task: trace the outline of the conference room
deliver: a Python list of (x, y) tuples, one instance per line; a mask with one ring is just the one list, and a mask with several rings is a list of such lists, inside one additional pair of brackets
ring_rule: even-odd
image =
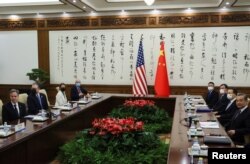
[(177, 164), (182, 163), (214, 163), (229, 158), (242, 163), (248, 163), (250, 158), (249, 146), (250, 142), (250, 34), (250, 0), (198, 0), (79, 0), (0, 0), (0, 163), (157, 163)]

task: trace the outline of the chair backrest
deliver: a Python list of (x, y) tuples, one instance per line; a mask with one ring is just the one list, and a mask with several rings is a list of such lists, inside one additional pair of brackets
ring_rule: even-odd
[(27, 100), (28, 94), (26, 93), (21, 93), (23, 94), (19, 94), (19, 102), (24, 103), (27, 109)]
[(246, 134), (248, 135), (244, 135), (245, 144), (250, 144), (250, 134)]
[(1, 99), (0, 100), (0, 126), (2, 123), (2, 109), (3, 103)]
[(48, 106), (50, 106), (50, 102), (49, 102), (47, 93), (45, 89), (42, 89), (38, 92), (45, 94), (47, 100)]
[(248, 98), (248, 106), (250, 109), (250, 98)]

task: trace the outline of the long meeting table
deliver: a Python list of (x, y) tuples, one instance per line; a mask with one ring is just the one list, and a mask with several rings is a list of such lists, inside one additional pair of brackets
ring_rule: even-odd
[[(78, 132), (86, 128), (90, 128), (94, 118), (99, 118), (104, 117), (115, 107), (123, 103), (127, 99), (138, 99), (138, 97), (133, 97), (133, 95), (127, 94), (103, 94), (100, 99), (93, 100), (87, 104), (66, 112), (61, 112), (60, 115), (55, 118), (51, 118), (44, 122), (32, 122), (31, 120), (27, 119), (18, 120), (11, 123), (16, 124), (24, 121), (26, 128), (22, 131), (18, 132), (5, 138), (0, 138), (0, 164), (11, 163), (25, 163), (29, 164), (40, 163), (48, 163), (54, 160), (56, 157), (60, 147), (65, 143), (75, 137)], [(187, 149), (192, 145), (188, 141), (187, 132), (188, 128), (181, 123), (186, 114), (184, 110), (184, 105), (183, 96), (177, 95), (173, 95), (168, 98), (160, 97), (155, 97), (152, 95), (143, 98), (146, 99), (153, 99), (159, 107), (164, 108), (173, 119), (173, 123), (172, 128), (170, 144), (168, 159), (168, 163), (171, 164), (190, 163), (190, 159), (187, 153)], [(218, 129), (206, 129), (204, 133), (219, 133), (226, 136), (226, 133), (222, 127)], [(211, 113), (204, 113), (200, 119), (201, 120), (214, 119), (214, 115)], [(213, 147), (229, 147), (234, 146), (233, 143), (229, 146), (221, 145), (210, 145)]]

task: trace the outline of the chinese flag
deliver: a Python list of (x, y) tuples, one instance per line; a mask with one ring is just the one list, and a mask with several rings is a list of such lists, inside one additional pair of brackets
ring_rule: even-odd
[(164, 42), (162, 41), (161, 40), (160, 47), (160, 57), (159, 55), (157, 70), (155, 80), (155, 85), (154, 87), (156, 96), (164, 96), (168, 97), (170, 94), (170, 89), (168, 77), (166, 61), (165, 56), (164, 46)]

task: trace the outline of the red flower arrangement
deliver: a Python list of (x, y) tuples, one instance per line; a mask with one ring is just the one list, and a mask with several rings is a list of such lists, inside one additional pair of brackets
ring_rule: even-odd
[(142, 107), (147, 105), (148, 106), (154, 106), (155, 104), (155, 102), (151, 100), (145, 100), (141, 99), (143, 100), (126, 100), (124, 104), (122, 105), (127, 106), (138, 107)]
[(113, 135), (118, 135), (125, 132), (130, 132), (139, 131), (143, 130), (143, 125), (145, 124), (141, 121), (136, 121), (136, 119), (131, 117), (129, 118), (125, 118), (121, 119), (115, 118), (109, 118), (95, 119), (92, 123), (93, 127), (89, 132), (89, 134), (93, 135), (97, 135), (96, 134), (101, 136), (105, 135), (109, 133)]

